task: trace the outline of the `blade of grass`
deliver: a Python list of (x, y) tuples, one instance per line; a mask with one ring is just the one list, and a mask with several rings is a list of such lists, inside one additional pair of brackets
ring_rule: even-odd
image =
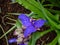
[[(47, 19), (51, 26), (53, 26), (54, 28), (60, 29), (60, 28), (56, 22), (54, 22), (52, 19), (56, 20), (56, 18), (53, 15), (51, 15), (49, 11), (47, 11), (45, 8), (43, 8), (43, 6), (41, 5), (41, 3), (38, 4), (36, 1), (33, 0), (30, 0), (30, 1), (29, 0), (17, 0), (17, 1), (20, 1), (18, 2), (20, 4), (22, 3), (23, 6), (25, 6), (25, 8), (26, 8), (36, 13), (37, 14), (39, 15), (39, 17), (42, 17), (43, 19)], [(20, 2), (22, 2), (20, 3)], [(51, 18), (53, 18), (51, 19)], [(33, 1), (33, 2), (32, 1)], [(40, 6), (39, 6), (40, 5)]]
[(46, 8), (45, 10), (39, 1), (38, 1), (40, 5), (40, 7), (44, 15), (49, 22), (52, 26), (58, 29), (60, 29), (60, 28), (57, 24), (57, 23), (50, 19), (45, 11), (46, 10), (47, 12)]
[(26, 8), (39, 15), (39, 17), (40, 17), (44, 18), (42, 12), (41, 13), (39, 8), (37, 8), (37, 5), (35, 2), (36, 5), (30, 4), (33, 2), (29, 3), (31, 2), (28, 2), (28, 0), (17, 0), (20, 5), (22, 2), (23, 7), (24, 5), (25, 7)]

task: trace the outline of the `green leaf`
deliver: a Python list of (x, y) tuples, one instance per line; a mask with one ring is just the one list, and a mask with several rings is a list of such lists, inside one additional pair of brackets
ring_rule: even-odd
[[(34, 12), (39, 15), (39, 17), (41, 17), (45, 19), (44, 15), (42, 11), (43, 8), (41, 8), (41, 4), (39, 5), (39, 3), (33, 0), (28, 1), (28, 0), (24, 0), (23, 2), (22, 0), (19, 0), (19, 2), (18, 2), (20, 4), (21, 1), (23, 6), (25, 6), (25, 8), (26, 8), (32, 11), (32, 12)], [(56, 18), (50, 12), (45, 9), (44, 11), (47, 13), (47, 16), (49, 16), (52, 19), (56, 20)], [(17, 0), (18, 1), (18, 0)]]
[(59, 10), (47, 9), (53, 13), (58, 14), (60, 14), (60, 11)]
[[(43, 8), (43, 7), (39, 1), (39, 0), (38, 1), (38, 3), (41, 5), (39, 5), (41, 9), (40, 10), (42, 11), (43, 15), (47, 15), (46, 19), (48, 17), (52, 19), (54, 21), (58, 23), (60, 22), (55, 18), (57, 17), (53, 15), (45, 8)], [(44, 14), (45, 11), (46, 14)], [(44, 10), (44, 11), (43, 12), (43, 10)]]
[[(51, 14), (45, 8), (43, 8), (43, 6), (41, 5), (41, 3), (39, 3), (40, 5), (41, 10), (44, 15), (50, 24), (50, 25), (52, 25), (54, 28), (60, 29), (60, 27), (57, 24), (56, 22), (53, 21), (49, 16), (51, 16)], [(47, 12), (49, 13), (47, 14)], [(49, 15), (48, 15), (49, 14)]]
[(46, 1), (50, 1), (52, 4), (58, 6), (56, 7), (60, 7), (60, 0), (48, 0)]
[(22, 1), (23, 0), (19, 0), (18, 4), (19, 2), (19, 5), (21, 1), (22, 2), (22, 5), (26, 7), (24, 8), (26, 8), (39, 15), (39, 17), (40, 17), (44, 18), (43, 14), (40, 9), (41, 8), (37, 6), (39, 6), (39, 4), (33, 0), (32, 1), (30, 0), (31, 1), (25, 0)]
[(21, 20), (17, 20), (16, 23), (17, 28), (21, 28), (22, 26), (21, 22), (19, 21)]
[(41, 37), (51, 31), (53, 30), (47, 30), (43, 32), (37, 32), (33, 33), (33, 34), (30, 40), (28, 45), (35, 45), (37, 39)]
[(60, 27), (57, 25), (58, 24), (51, 19), (57, 20), (56, 19), (52, 14), (51, 16), (51, 13), (44, 8), (43, 7), (41, 4), (42, 3), (35, 2), (37, 1), (31, 0), (29, 2), (29, 0), (18, 0), (19, 2), (18, 3), (20, 4), (20, 1), (21, 1), (23, 6), (25, 6), (25, 8), (26, 8), (39, 15), (39, 17), (44, 18), (42, 19), (47, 19), (51, 26), (56, 27), (54, 28), (60, 29)]
[(59, 14), (56, 14), (55, 16), (57, 20), (58, 22), (59, 20)]
[(57, 32), (58, 40), (58, 44), (60, 45), (60, 30), (55, 31)]
[[(59, 23), (59, 22), (56, 17), (57, 16), (52, 15), (47, 9), (43, 8), (43, 7), (39, 1), (38, 2), (40, 5), (41, 10), (44, 16), (49, 20), (54, 21), (58, 23)], [(51, 19), (48, 19), (49, 18)]]
[(60, 45), (60, 32), (58, 35), (58, 41), (59, 45)]
[(59, 23), (59, 22), (56, 17), (57, 16), (52, 15), (48, 10), (45, 10), (45, 11), (47, 14), (49, 18), (52, 18), (50, 19), (56, 22)]

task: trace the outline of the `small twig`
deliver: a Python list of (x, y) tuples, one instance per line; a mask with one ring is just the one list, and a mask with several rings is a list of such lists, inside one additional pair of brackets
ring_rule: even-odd
[(21, 14), (19, 13), (8, 13), (6, 14), (13, 15), (17, 15), (17, 16)]
[[(7, 45), (9, 45), (8, 42), (7, 36), (5, 34), (5, 40), (6, 38)], [(0, 26), (2, 30), (4, 34), (5, 32), (1, 25)]]
[(5, 17), (8, 19), (12, 21), (16, 22), (16, 20), (8, 17)]
[(2, 18), (2, 22), (5, 26), (6, 25), (4, 21), (4, 19), (5, 17), (10, 20), (15, 22), (17, 21), (13, 19), (8, 17), (6, 17), (10, 15), (6, 15), (3, 17)]
[(0, 14), (2, 11), (1, 10), (1, 6), (0, 9)]
[(13, 4), (17, 2), (11, 2), (8, 4)]
[(50, 38), (48, 37), (47, 37), (46, 41)]
[(41, 45), (44, 45), (45, 41), (42, 41)]
[(13, 27), (9, 29), (6, 33), (3, 34), (0, 38), (1, 39), (10, 32), (15, 28), (16, 28), (16, 25), (13, 26)]
[(11, 25), (15, 25), (15, 23), (11, 23), (7, 22), (6, 23)]
[(2, 17), (2, 22), (5, 26), (6, 24), (4, 23), (4, 19), (6, 16), (10, 16), (8, 15), (6, 15)]

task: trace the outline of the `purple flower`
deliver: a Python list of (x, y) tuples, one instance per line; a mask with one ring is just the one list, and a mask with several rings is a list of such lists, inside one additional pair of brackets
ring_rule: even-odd
[(35, 21), (34, 20), (34, 25), (36, 28), (40, 28), (41, 27), (45, 24), (46, 20), (40, 19)]
[(17, 42), (16, 39), (17, 38), (13, 38), (11, 39), (7, 42), (12, 43)]
[(32, 33), (36, 31), (35, 27), (31, 25), (32, 26), (27, 27), (24, 32), (24, 36), (26, 37), (30, 35)]
[(25, 25), (23, 26), (27, 27), (31, 25), (30, 20), (30, 18), (24, 14), (20, 14), (18, 17), (18, 19), (21, 21), (22, 25)]
[(37, 20), (34, 20), (30, 21), (30, 17), (29, 17), (24, 14), (20, 14), (18, 17), (18, 18), (21, 22), (23, 26), (24, 25), (26, 28), (24, 32), (24, 36), (27, 37), (32, 33), (36, 31), (36, 29), (40, 28), (41, 27), (45, 24), (46, 20), (41, 19)]

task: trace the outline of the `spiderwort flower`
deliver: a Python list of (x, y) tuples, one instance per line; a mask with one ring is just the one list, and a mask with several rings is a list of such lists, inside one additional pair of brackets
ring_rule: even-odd
[(24, 32), (24, 36), (26, 37), (30, 35), (32, 33), (36, 31), (35, 27), (31, 25), (32, 26), (27, 27)]
[(31, 25), (30, 20), (30, 18), (24, 14), (22, 14), (18, 16), (18, 19), (21, 20), (22, 26), (23, 24), (26, 28), (27, 27)]
[[(36, 20), (32, 20), (32, 22), (29, 20), (32, 19), (24, 14), (20, 14), (18, 17), (18, 18), (21, 22), (23, 26), (24, 25), (26, 28), (24, 32), (24, 37), (28, 37), (31, 33), (35, 32), (36, 30), (44, 25), (46, 21), (42, 19)], [(33, 24), (33, 22), (34, 22), (34, 23)]]
[(36, 28), (40, 28), (45, 24), (46, 20), (40, 19), (35, 21), (34, 20), (34, 25)]
[[(22, 25), (26, 27), (23, 34), (25, 39), (27, 37), (31, 34), (31, 33), (36, 32), (38, 28), (40, 28), (45, 24), (46, 20), (41, 19), (37, 20), (32, 20), (34, 19), (30, 20), (32, 19), (24, 14), (20, 14), (18, 17), (19, 20), (21, 21)], [(18, 42), (16, 38), (13, 38), (9, 40), (9, 44), (10, 43)], [(23, 42), (23, 43), (18, 44), (20, 45), (28, 45), (26, 44)], [(20, 35), (20, 37), (21, 37), (21, 36)], [(19, 37), (18, 36), (18, 38), (19, 38)]]

